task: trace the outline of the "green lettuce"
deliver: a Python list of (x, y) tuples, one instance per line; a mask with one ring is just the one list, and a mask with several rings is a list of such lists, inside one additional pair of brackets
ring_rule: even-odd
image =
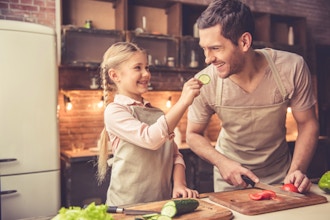
[(97, 205), (96, 206), (94, 202), (90, 204), (85, 208), (84, 208), (73, 206), (66, 208), (63, 207), (59, 210), (58, 214), (51, 220), (114, 220), (113, 216), (112, 215), (107, 213), (107, 206), (105, 205)]

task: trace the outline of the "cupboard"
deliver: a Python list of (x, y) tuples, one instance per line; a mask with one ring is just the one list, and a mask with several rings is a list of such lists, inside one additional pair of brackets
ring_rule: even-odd
[[(112, 31), (114, 32), (118, 31), (123, 33), (123, 37), (115, 39), (117, 41), (123, 40), (135, 42), (146, 48), (150, 55), (150, 59), (152, 66), (151, 73), (174, 73), (171, 75), (180, 75), (180, 73), (187, 73), (191, 76), (200, 70), (205, 67), (204, 60), (204, 54), (198, 44), (198, 36), (194, 35), (194, 26), (196, 19), (212, 0), (205, 0), (201, 1), (191, 0), (105, 0), (82, 1), (74, 0), (62, 1), (62, 20), (63, 30), (79, 29), (83, 30), (85, 21), (89, 19), (92, 23), (92, 29), (85, 31), (90, 34), (91, 38), (99, 36), (100, 32)], [(297, 53), (305, 57), (307, 45), (306, 44), (306, 19), (302, 17), (272, 14), (267, 12), (253, 11), (256, 27), (254, 48), (272, 47), (278, 49), (285, 50)], [(71, 87), (68, 82), (63, 83), (62, 78), (68, 79), (71, 71), (67, 70), (73, 66), (77, 68), (77, 65), (72, 65), (67, 63), (66, 50), (66, 32), (62, 30), (62, 59), (60, 69), (60, 88), (65, 90), (76, 89), (89, 89), (91, 70), (96, 76), (98, 65), (101, 61), (101, 57), (108, 46), (104, 45), (104, 50), (100, 50), (96, 51), (99, 61), (91, 60), (78, 65), (81, 79), (86, 82), (80, 87)], [(97, 45), (99, 42), (95, 39), (94, 43), (82, 44), (77, 49), (82, 50), (87, 47), (86, 51), (92, 51), (94, 47), (90, 45)], [(170, 85), (164, 85), (164, 88), (156, 88), (159, 90), (172, 90)], [(174, 65), (168, 65), (168, 59), (174, 60)], [(114, 39), (113, 35), (109, 33), (108, 37)]]

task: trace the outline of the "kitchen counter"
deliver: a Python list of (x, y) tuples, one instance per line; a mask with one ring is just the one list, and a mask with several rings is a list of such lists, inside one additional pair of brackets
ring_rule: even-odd
[[(61, 151), (61, 155), (72, 162), (88, 160), (92, 159), (96, 159), (99, 153), (98, 149), (95, 147), (96, 148), (92, 148), (80, 150), (63, 150)], [(189, 149), (189, 146), (184, 142), (179, 146), (179, 150), (184, 150)], [(109, 155), (112, 156), (112, 152), (110, 151), (109, 150)]]
[[(234, 216), (235, 220), (263, 220), (267, 219), (268, 220), (290, 219), (309, 220), (313, 219), (318, 220), (330, 220), (330, 195), (323, 192), (316, 184), (312, 184), (311, 192), (327, 197), (328, 202), (326, 203), (314, 205), (291, 209), (263, 214), (248, 216), (235, 211), (231, 210)], [(203, 200), (213, 204), (220, 204), (215, 203), (208, 198), (204, 198)], [(223, 207), (225, 206), (219, 205)]]

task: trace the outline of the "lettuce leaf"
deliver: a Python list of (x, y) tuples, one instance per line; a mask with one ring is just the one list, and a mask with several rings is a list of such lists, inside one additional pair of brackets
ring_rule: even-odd
[(112, 215), (107, 213), (106, 211), (108, 206), (104, 205), (97, 205), (96, 206), (94, 202), (90, 204), (85, 208), (83, 209), (80, 207), (73, 206), (66, 208), (62, 207), (59, 211), (58, 214), (51, 220), (112, 220), (114, 219)]

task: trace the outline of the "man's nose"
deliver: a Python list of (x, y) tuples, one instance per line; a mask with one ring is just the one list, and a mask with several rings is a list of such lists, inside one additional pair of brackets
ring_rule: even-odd
[(210, 54), (211, 55), (205, 55), (205, 62), (207, 65), (210, 64), (215, 61), (215, 56), (214, 56)]

